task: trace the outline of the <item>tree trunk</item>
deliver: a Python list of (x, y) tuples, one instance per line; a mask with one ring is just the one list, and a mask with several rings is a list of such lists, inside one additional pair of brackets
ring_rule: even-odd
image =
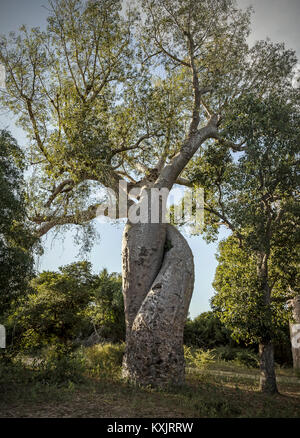
[[(276, 380), (274, 354), (274, 347), (272, 341), (272, 337), (271, 333), (264, 332), (266, 333), (262, 333), (262, 339), (259, 345), (260, 371), (260, 391), (269, 394), (274, 394), (278, 392)], [(268, 264), (269, 254), (262, 251), (259, 255), (257, 267), (257, 272), (263, 294), (263, 299), (265, 307), (265, 317), (268, 323), (267, 327), (272, 326), (271, 306), (271, 296), (268, 279)]]
[(274, 394), (278, 392), (276, 380), (275, 369), (274, 354), (274, 350), (272, 342), (263, 343), (259, 344), (260, 369), (260, 389), (263, 393)]
[(291, 343), (293, 362), (293, 366), (295, 370), (300, 370), (300, 296), (298, 296), (291, 300), (292, 309), (293, 313), (293, 322), (290, 322), (290, 333)]
[(186, 241), (176, 228), (168, 224), (128, 224), (125, 228), (123, 238), (122, 256), (123, 262), (123, 291), (125, 308), (126, 328), (126, 350), (123, 363), (123, 376), (136, 383), (144, 385), (163, 386), (167, 384), (183, 384), (185, 371), (183, 344), (183, 332), (194, 285), (194, 266), (192, 253)]

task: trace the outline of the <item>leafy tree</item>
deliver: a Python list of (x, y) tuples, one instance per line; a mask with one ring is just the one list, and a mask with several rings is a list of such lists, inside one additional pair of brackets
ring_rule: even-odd
[(85, 312), (91, 299), (93, 290), (94, 278), (91, 272), (91, 265), (87, 262), (78, 262), (60, 268), (58, 272), (54, 272), (46, 271), (38, 275), (32, 282), (33, 291), (10, 317), (10, 323), (15, 326), (15, 336), (18, 348), (25, 350), (31, 351), (39, 349), (50, 344), (55, 345), (58, 349), (62, 345), (71, 346), (73, 341), (85, 330), (89, 330), (89, 322)]
[(230, 331), (231, 335), (235, 341), (257, 346), (261, 342), (263, 334), (271, 331), (273, 342), (275, 346), (275, 355), (282, 364), (290, 361), (290, 355), (286, 352), (290, 349), (288, 331), (288, 323), (290, 316), (290, 312), (287, 306), (288, 289), (282, 288), (282, 282), (278, 280), (274, 281), (277, 276), (277, 270), (270, 259), (269, 280), (273, 286), (270, 308), (266, 309), (262, 291), (259, 286), (259, 280), (257, 274), (255, 254), (240, 247), (237, 239), (232, 236), (219, 244), (218, 265), (213, 285), (217, 292), (212, 299), (212, 307), (219, 316), (221, 320)]
[(96, 279), (94, 289), (92, 302), (88, 313), (96, 332), (103, 338), (113, 342), (120, 342), (125, 340), (125, 327), (124, 308), (122, 292), (122, 279), (120, 274), (115, 273), (109, 274), (105, 268)]
[(90, 262), (82, 261), (58, 268), (59, 272), (44, 271), (35, 277), (31, 283), (31, 291), (8, 319), (10, 326), (14, 327), (14, 344), (16, 348), (29, 351), (38, 351), (44, 346), (53, 345), (58, 352), (74, 347), (77, 340), (86, 338), (95, 330), (101, 337), (111, 341), (118, 342), (124, 340), (125, 332), (125, 327), (123, 301), (121, 289), (121, 279), (118, 273), (109, 274), (105, 268), (99, 275), (92, 274)]
[(18, 301), (21, 298), (25, 295), (28, 288), (28, 283), (33, 274), (33, 265), (32, 246), (34, 243), (34, 238), (26, 221), (25, 210), (23, 170), (23, 155), (14, 138), (6, 131), (0, 131), (0, 202), (1, 206), (0, 219), (0, 323), (5, 325), (5, 319), (8, 313)]
[[(148, 204), (148, 212), (152, 212), (149, 196), (151, 188), (170, 189), (177, 183), (191, 185), (186, 178), (189, 165), (201, 158), (205, 144), (210, 144), (212, 156), (219, 157), (219, 149), (214, 140), (226, 145), (226, 149), (238, 150), (239, 146), (224, 139), (236, 140), (228, 128), (237, 102), (241, 96), (254, 90), (259, 96), (282, 89), (297, 60), (293, 51), (284, 50), (284, 45), (260, 42), (250, 49), (246, 42), (249, 33), (250, 11), (238, 11), (235, 0), (140, 0), (136, 6), (143, 14), (132, 8), (121, 14), (121, 2), (112, 0), (83, 1), (77, 0), (58, 0), (51, 3), (47, 31), (21, 29), (20, 34), (0, 39), (0, 60), (6, 66), (7, 80), (4, 104), (17, 114), (20, 123), (29, 135), (28, 155), (34, 167), (29, 196), (31, 203), (30, 216), (40, 236), (55, 227), (71, 224), (90, 226), (99, 206), (106, 203), (96, 195), (98, 189), (104, 186), (118, 192), (120, 181), (125, 195), (132, 189), (137, 189), (127, 206), (137, 212), (144, 202)], [(143, 384), (181, 383), (184, 378), (183, 331), (193, 288), (194, 275), (192, 254), (186, 242), (176, 228), (164, 223), (160, 214), (158, 223), (137, 223), (129, 218), (124, 231), (123, 254), (123, 289), (126, 325), (126, 351), (123, 369), (124, 376)], [(118, 216), (129, 217), (124, 207)]]
[(273, 343), (279, 328), (287, 321), (286, 301), (297, 293), (299, 255), (299, 227), (296, 222), (299, 212), (299, 183), (297, 171), (299, 148), (299, 90), (292, 87), (289, 79), (280, 94), (273, 91), (263, 96), (253, 95), (241, 96), (233, 108), (233, 121), (226, 127), (233, 137), (241, 139), (243, 145), (239, 158), (234, 158), (220, 143), (218, 155), (208, 148), (206, 155), (195, 170), (194, 178), (206, 186), (205, 208), (207, 212), (207, 231), (209, 238), (213, 236), (220, 224), (226, 225), (232, 232), (232, 237), (220, 245), (219, 265), (214, 285), (218, 293), (212, 302), (221, 310), (221, 318), (233, 331), (236, 337), (259, 344), (261, 368), (261, 388), (266, 392), (277, 392), (274, 368)]
[(201, 348), (208, 349), (212, 349), (219, 346), (230, 345), (235, 344), (231, 337), (231, 333), (220, 320), (217, 315), (213, 312), (205, 312), (202, 313), (192, 320), (188, 319), (185, 326), (184, 333), (184, 341), (185, 345), (194, 346)]

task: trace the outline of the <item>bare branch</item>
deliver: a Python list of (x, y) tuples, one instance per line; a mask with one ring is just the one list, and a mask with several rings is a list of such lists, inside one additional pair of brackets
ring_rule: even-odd
[(244, 146), (246, 142), (246, 140), (244, 140), (238, 144), (236, 144), (233, 142), (222, 137), (219, 134), (214, 138), (217, 139), (219, 143), (226, 147), (230, 148), (235, 152), (240, 152), (245, 150), (246, 148), (242, 146)]
[(180, 151), (172, 158), (171, 162), (164, 167), (161, 172), (155, 185), (160, 188), (165, 187), (170, 189), (177, 179), (185, 167), (204, 141), (210, 138), (214, 138), (217, 136), (217, 132), (218, 116), (213, 115), (209, 121), (206, 126), (198, 130), (194, 135), (187, 138), (182, 147)]
[(33, 110), (32, 105), (32, 101), (28, 98), (26, 98), (26, 103), (28, 111), (29, 116), (30, 118), (34, 133), (37, 144), (40, 150), (47, 160), (50, 162), (50, 160), (47, 152), (45, 148), (44, 147), (43, 142), (40, 136), (39, 131), (36, 120)]
[(99, 203), (91, 206), (87, 209), (76, 214), (61, 216), (56, 218), (52, 216), (48, 217), (34, 217), (30, 219), (37, 224), (44, 223), (38, 228), (37, 233), (40, 237), (46, 234), (49, 230), (58, 225), (75, 224), (77, 225), (88, 222), (92, 220), (96, 217), (97, 208), (99, 207)]
[(193, 184), (187, 179), (182, 177), (178, 177), (175, 183), (179, 185), (180, 185), (188, 187), (193, 187)]
[(195, 63), (194, 56), (194, 42), (192, 36), (189, 32), (185, 32), (188, 40), (188, 48), (189, 52), (190, 64), (192, 72), (193, 83), (194, 101), (193, 111), (191, 125), (190, 123), (189, 135), (191, 135), (197, 130), (199, 123), (200, 118), (199, 114), (201, 101), (201, 95), (198, 75)]
[[(50, 207), (53, 201), (59, 194), (68, 192), (72, 190), (75, 184), (73, 180), (69, 179), (67, 179), (54, 188), (51, 195), (45, 205), (46, 208)], [(65, 189), (66, 186), (70, 186), (66, 188)]]
[(222, 224), (224, 225), (232, 231), (240, 241), (240, 245), (241, 243), (242, 245), (243, 237), (240, 233), (229, 220), (224, 214), (219, 212), (210, 206), (206, 203), (204, 205), (204, 209), (217, 217), (222, 220)]
[(115, 155), (119, 153), (128, 151), (133, 150), (138, 148), (142, 142), (143, 141), (146, 139), (148, 139), (154, 136), (161, 136), (164, 134), (151, 133), (147, 133), (149, 134), (145, 134), (138, 139), (132, 146), (126, 146), (118, 148), (113, 150), (111, 154), (111, 158)]

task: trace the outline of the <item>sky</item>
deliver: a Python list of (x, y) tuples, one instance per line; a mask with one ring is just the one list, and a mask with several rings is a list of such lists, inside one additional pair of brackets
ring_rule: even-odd
[[(300, 37), (299, 33), (300, 9), (300, 0), (238, 0), (239, 6), (243, 8), (252, 5), (255, 11), (252, 21), (252, 33), (248, 40), (251, 45), (257, 40), (268, 37), (274, 42), (285, 42), (286, 47), (295, 49), (300, 60)], [(200, 236), (186, 237), (194, 255), (195, 269), (195, 286), (190, 308), (190, 314), (192, 318), (210, 309), (210, 300), (214, 292), (211, 284), (213, 280), (217, 262), (215, 256), (217, 249), (217, 243), (207, 245)], [(0, 34), (16, 31), (22, 25), (45, 27), (47, 12), (47, 0), (0, 0)], [(96, 243), (88, 257), (92, 264), (94, 272), (98, 273), (105, 267), (110, 272), (121, 272), (121, 245), (123, 225), (118, 225), (106, 223), (97, 223), (96, 226), (100, 236), (100, 241)], [(39, 271), (46, 270), (56, 270), (60, 266), (79, 260), (78, 254), (79, 248), (73, 243), (73, 232), (69, 231), (64, 236), (64, 240), (56, 238), (54, 232), (50, 232), (44, 239), (45, 250), (44, 254), (38, 261), (37, 266)], [(21, 146), (26, 146), (26, 139), (21, 129), (15, 126), (14, 120), (8, 112), (0, 113), (0, 129), (8, 128)], [(220, 240), (229, 235), (225, 229), (220, 232)]]

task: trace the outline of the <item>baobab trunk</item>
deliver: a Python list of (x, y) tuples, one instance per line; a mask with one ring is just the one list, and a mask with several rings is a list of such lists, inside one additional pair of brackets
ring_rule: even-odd
[(293, 366), (295, 370), (300, 370), (300, 296), (296, 296), (293, 300), (290, 301), (291, 307), (292, 305), (293, 322), (290, 322), (290, 333), (291, 343), (293, 362)]
[(176, 228), (169, 224), (132, 224), (128, 223), (124, 230), (122, 251), (123, 267), (123, 291), (125, 307), (126, 327), (126, 350), (123, 363), (123, 376), (136, 383), (146, 385), (163, 386), (167, 384), (180, 384), (184, 383), (185, 368), (183, 346), (183, 333), (194, 285), (194, 266), (192, 253), (186, 241)]

